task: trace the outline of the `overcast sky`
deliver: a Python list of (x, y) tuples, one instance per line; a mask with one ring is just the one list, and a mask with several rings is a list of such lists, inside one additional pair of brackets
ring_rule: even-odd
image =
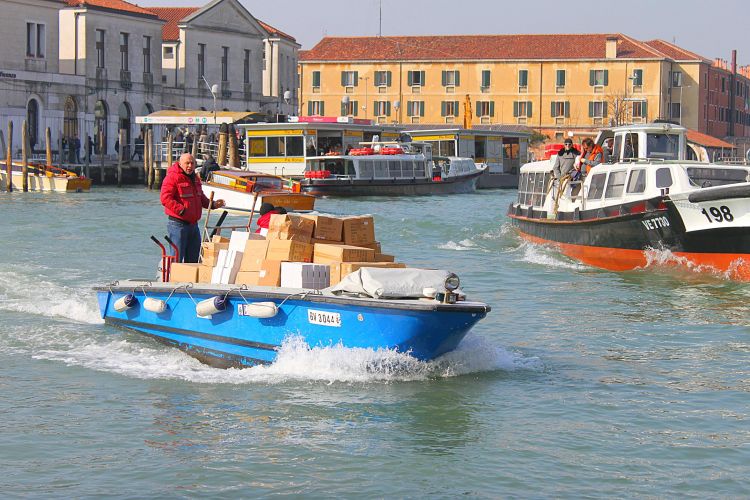
[[(323, 36), (374, 36), (379, 34), (379, 6), (382, 2), (382, 35), (498, 34), (585, 33), (623, 33), (639, 40), (664, 39), (710, 59), (717, 57), (730, 61), (732, 49), (738, 49), (738, 65), (750, 65), (750, 4), (740, 0), (627, 0), (623, 1), (541, 0), (319, 0), (239, 0), (255, 17), (293, 36), (304, 49), (311, 49)], [(142, 6), (203, 6), (211, 0), (130, 0)]]

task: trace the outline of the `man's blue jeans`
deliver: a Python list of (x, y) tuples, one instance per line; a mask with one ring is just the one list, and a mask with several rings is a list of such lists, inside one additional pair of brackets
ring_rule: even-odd
[(179, 261), (187, 263), (197, 263), (199, 259), (201, 240), (200, 231), (197, 224), (192, 224), (184, 223), (169, 219), (167, 226), (167, 231), (170, 238), (177, 247), (179, 252)]

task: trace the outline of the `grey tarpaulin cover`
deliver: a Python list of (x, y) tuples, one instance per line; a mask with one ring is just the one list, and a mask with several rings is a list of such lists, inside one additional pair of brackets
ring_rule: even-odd
[(336, 294), (347, 293), (364, 295), (375, 298), (417, 298), (424, 297), (423, 289), (428, 288), (433, 288), (440, 292), (445, 290), (445, 279), (453, 273), (443, 270), (430, 270), (411, 268), (373, 268), (363, 267), (345, 277), (336, 285), (326, 290)]

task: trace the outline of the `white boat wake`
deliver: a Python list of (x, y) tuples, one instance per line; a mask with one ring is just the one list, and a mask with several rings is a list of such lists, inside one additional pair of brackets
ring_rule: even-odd
[(300, 337), (291, 337), (284, 342), (273, 364), (240, 369), (223, 370), (209, 367), (173, 348), (159, 345), (148, 340), (134, 337), (126, 339), (119, 336), (103, 338), (98, 335), (94, 341), (76, 340), (64, 347), (37, 349), (33, 357), (141, 379), (183, 380), (198, 383), (249, 384), (275, 384), (297, 381), (312, 381), (328, 383), (381, 383), (429, 380), (483, 372), (528, 370), (539, 371), (544, 368), (537, 357), (528, 357), (491, 345), (476, 337), (471, 336), (462, 342), (458, 349), (430, 362), (419, 361), (405, 353), (382, 349), (347, 348), (340, 346), (310, 348)]

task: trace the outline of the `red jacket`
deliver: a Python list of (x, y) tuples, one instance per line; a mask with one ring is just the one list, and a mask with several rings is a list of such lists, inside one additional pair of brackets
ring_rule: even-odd
[(181, 219), (191, 224), (195, 224), (200, 220), (203, 208), (208, 208), (209, 200), (203, 193), (199, 176), (195, 173), (188, 177), (176, 161), (168, 170), (162, 185), (160, 199), (166, 215)]
[(270, 220), (271, 216), (278, 213), (278, 209), (274, 209), (259, 217), (256, 223), (258, 227), (255, 233), (261, 233), (261, 229), (268, 229), (270, 224)]

